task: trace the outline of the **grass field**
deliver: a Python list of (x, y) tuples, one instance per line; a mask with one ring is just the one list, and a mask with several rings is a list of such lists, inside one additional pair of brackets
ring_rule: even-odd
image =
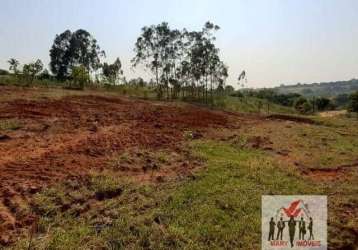
[(226, 96), (215, 100), (215, 106), (229, 110), (244, 113), (259, 113), (263, 114), (278, 113), (283, 113), (292, 114), (296, 113), (294, 109), (290, 107), (287, 107), (275, 104), (269, 101), (253, 97), (243, 97), (239, 98), (239, 97)]
[[(87, 91), (8, 89), (8, 94), (0, 98), (0, 134), (6, 134), (11, 138), (1, 142), (0, 159), (1, 198), (7, 202), (0, 203), (0, 214), (11, 219), (1, 224), (1, 232), (6, 232), (1, 239), (2, 244), (14, 249), (261, 249), (261, 194), (319, 194), (328, 195), (328, 240), (330, 249), (353, 249), (358, 243), (358, 135), (358, 121), (352, 118), (340, 117), (321, 117), (269, 116), (254, 113), (254, 106), (240, 111), (241, 103), (227, 98), (224, 108), (235, 112), (213, 110), (183, 103), (167, 103), (119, 97), (117, 93)], [(275, 112), (279, 113), (280, 107), (276, 107)]]

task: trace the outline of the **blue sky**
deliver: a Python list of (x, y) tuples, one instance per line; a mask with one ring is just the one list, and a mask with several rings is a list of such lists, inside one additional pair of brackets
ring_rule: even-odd
[(8, 68), (6, 61), (11, 57), (15, 57), (25, 64), (39, 57), (47, 65), (49, 61), (49, 50), (55, 36), (67, 29), (74, 30), (81, 28), (88, 30), (98, 41), (107, 54), (107, 61), (112, 62), (117, 56), (121, 59), (127, 79), (139, 76), (147, 78), (151, 75), (139, 69), (133, 71), (130, 66), (130, 60), (133, 56), (134, 43), (143, 26), (167, 21), (174, 28), (200, 29), (208, 19), (222, 28), (217, 34), (217, 44), (221, 50), (221, 56), (229, 67), (229, 83), (235, 86), (237, 76), (243, 68), (247, 71), (249, 87), (275, 86), (282, 83), (289, 84), (300, 82), (316, 82), (336, 80), (348, 80), (358, 76), (358, 1), (354, 0), (190, 0), (101, 0), (2, 0), (0, 11), (0, 68)]

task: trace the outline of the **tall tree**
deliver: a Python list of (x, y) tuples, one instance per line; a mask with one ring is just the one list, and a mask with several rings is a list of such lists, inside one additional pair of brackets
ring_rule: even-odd
[(315, 108), (315, 105), (319, 111), (325, 110), (325, 109), (329, 108), (330, 104), (331, 104), (331, 100), (327, 98), (323, 97), (317, 97), (319, 98), (314, 98), (312, 102), (312, 104)]
[(214, 85), (218, 85), (219, 80), (223, 85), (227, 75), (227, 68), (220, 59), (219, 50), (214, 44), (215, 39), (214, 32), (218, 30), (219, 26), (207, 22), (201, 31), (171, 30), (167, 23), (163, 23), (143, 28), (141, 34), (137, 40), (134, 50), (136, 54), (132, 61), (134, 67), (140, 64), (151, 70), (155, 77), (158, 96), (161, 97), (166, 89), (167, 97), (177, 98), (181, 90), (183, 97), (186, 93), (190, 93), (191, 97), (198, 97), (202, 96), (207, 102), (209, 88), (213, 94)]
[(10, 63), (9, 69), (11, 72), (12, 70), (14, 74), (17, 75), (18, 73), (18, 67), (20, 64), (18, 60), (14, 58), (10, 58), (8, 61), (9, 65)]
[(240, 85), (243, 89), (245, 85), (243, 85), (245, 84), (241, 81), (246, 80), (246, 73), (244, 69), (240, 74), (238, 78), (238, 83), (240, 88)]
[(64, 79), (68, 77), (70, 73), (71, 63), (71, 41), (72, 33), (70, 30), (66, 30), (66, 31), (60, 34), (61, 35), (56, 35), (54, 42), (51, 49), (50, 50), (50, 69), (55, 76), (59, 79)]
[(104, 51), (101, 51), (96, 39), (87, 31), (82, 29), (80, 29), (72, 33), (69, 29), (65, 31), (59, 35), (56, 35), (54, 42), (50, 50), (50, 68), (53, 74), (59, 79), (66, 79), (71, 73), (71, 69), (75, 66), (84, 66), (88, 72), (97, 70), (100, 66), (100, 58), (105, 55)]
[(119, 58), (117, 58), (114, 62), (113, 64), (104, 63), (102, 66), (102, 73), (104, 77), (107, 81), (108, 82), (112, 84), (115, 84), (119, 77), (119, 76), (123, 74), (123, 72), (121, 68), (122, 66)]
[(163, 95), (164, 87), (168, 87), (169, 82), (172, 70), (171, 60), (175, 60), (175, 55), (176, 47), (173, 45), (176, 38), (180, 31), (172, 31), (169, 27), (168, 23), (164, 22), (160, 24), (142, 28), (142, 32), (136, 42), (134, 50), (136, 54), (132, 61), (134, 68), (140, 64), (144, 64), (145, 67), (149, 69), (154, 73), (156, 82), (158, 96), (160, 97)]
[[(202, 91), (203, 97), (207, 103), (208, 99), (209, 81), (210, 79), (210, 89), (213, 90), (213, 81), (217, 80), (218, 73), (217, 69), (221, 63), (219, 55), (219, 49), (215, 46), (214, 42), (216, 39), (213, 33), (221, 28), (220, 27), (209, 22), (207, 22), (204, 27), (201, 31), (188, 32), (189, 42), (189, 49), (188, 54), (193, 82), (192, 87)], [(197, 94), (199, 95), (199, 91)]]

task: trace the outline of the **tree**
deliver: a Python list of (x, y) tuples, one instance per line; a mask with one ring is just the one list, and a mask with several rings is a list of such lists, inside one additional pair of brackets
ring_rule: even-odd
[(100, 66), (100, 58), (105, 55), (104, 51), (101, 51), (99, 46), (97, 45), (97, 41), (93, 38), (91, 34), (85, 30), (80, 29), (72, 33), (69, 29), (59, 35), (56, 35), (54, 42), (50, 50), (50, 68), (52, 72), (58, 79), (63, 80), (67, 78), (71, 73), (71, 69), (75, 66), (84, 66), (88, 72), (97, 70)]
[(137, 84), (139, 87), (143, 87), (147, 85), (147, 83), (140, 77), (138, 78), (137, 79)]
[(233, 86), (230, 85), (226, 85), (228, 86), (225, 86), (225, 93), (228, 95), (232, 94), (235, 90)]
[(9, 73), (7, 70), (1, 69), (0, 70), (0, 75), (8, 75)]
[[(222, 86), (222, 88), (224, 88), (226, 79), (228, 76), (228, 68), (224, 63), (220, 61), (217, 66), (215, 72), (214, 70), (214, 74), (213, 78), (216, 83), (217, 81), (218, 86)], [(213, 91), (210, 92), (213, 94)], [(213, 87), (212, 88), (213, 90)]]
[(308, 114), (312, 112), (312, 105), (307, 99), (303, 97), (299, 97), (295, 102), (294, 106), (297, 111), (302, 114)]
[(9, 69), (11, 72), (12, 70), (14, 74), (17, 75), (18, 73), (18, 67), (20, 64), (18, 60), (13, 58), (10, 58), (8, 61), (8, 62), (10, 65)]
[(207, 102), (208, 98), (208, 91), (211, 90), (211, 96), (220, 84), (224, 87), (225, 81), (228, 74), (228, 69), (220, 59), (219, 54), (219, 50), (214, 43), (215, 39), (214, 32), (220, 27), (209, 22), (205, 23), (204, 27), (199, 31), (192, 31), (172, 29), (164, 22), (160, 24), (142, 28), (142, 31), (136, 42), (134, 50), (136, 54), (132, 61), (134, 68), (141, 64), (153, 73), (158, 97), (161, 98), (166, 93), (167, 98), (177, 98), (182, 90), (182, 98), (188, 93), (193, 97), (202, 98)]
[(69, 70), (71, 66), (71, 59), (72, 57), (71, 52), (72, 54), (71, 43), (72, 33), (70, 30), (66, 30), (66, 31), (60, 34), (61, 35), (56, 35), (54, 42), (50, 50), (50, 69), (55, 76), (59, 79), (63, 80), (67, 78), (70, 74)]
[(203, 100), (204, 98), (206, 103), (208, 99), (208, 91), (210, 87), (211, 97), (213, 98), (214, 89), (219, 89), (216, 87), (224, 88), (225, 80), (227, 76), (227, 68), (220, 59), (219, 54), (219, 49), (215, 46), (214, 42), (216, 38), (212, 33), (220, 29), (220, 27), (209, 22), (207, 22), (201, 31), (186, 32), (186, 36), (188, 37), (186, 59), (189, 63), (188, 66), (190, 70), (189, 73), (191, 74), (193, 95), (196, 88), (198, 97), (200, 90), (203, 94)]
[(151, 70), (155, 75), (156, 82), (157, 92), (158, 97), (161, 98), (163, 94), (163, 86), (159, 83), (159, 79), (167, 84), (169, 80), (168, 75), (171, 69), (169, 61), (172, 57), (173, 49), (171, 49), (169, 44), (174, 40), (174, 33), (170, 29), (168, 23), (164, 22), (158, 25), (153, 25), (149, 27), (143, 27), (142, 32), (139, 38), (137, 39), (134, 50), (136, 54), (132, 61), (134, 67), (142, 63), (147, 68)]
[(51, 76), (48, 70), (46, 69), (44, 69), (39, 75), (39, 79), (43, 80), (48, 79), (52, 78), (51, 77)]
[(71, 78), (72, 82), (76, 85), (73, 86), (70, 82), (70, 88), (83, 89), (86, 83), (87, 84), (90, 80), (90, 78), (89, 73), (85, 67), (86, 66), (81, 65), (79, 66), (74, 66), (71, 71)]
[(30, 82), (28, 83), (32, 83), (34, 79), (43, 69), (43, 64), (41, 60), (39, 59), (35, 61), (37, 62), (30, 63), (23, 66), (23, 74), (25, 78)]
[(239, 87), (240, 87), (244, 88), (245, 86), (243, 82), (241, 81), (245, 80), (245, 82), (247, 82), (246, 75), (246, 73), (244, 69), (240, 74), (238, 78), (238, 83)]
[(349, 111), (352, 112), (358, 113), (358, 91), (354, 92), (354, 93), (350, 95), (349, 100)]
[(349, 95), (347, 94), (341, 94), (337, 95), (334, 99), (334, 102), (335, 106), (342, 107), (346, 107), (349, 102)]
[(326, 109), (330, 106), (331, 102), (330, 99), (324, 97), (320, 97), (315, 100), (315, 105), (316, 105), (318, 110), (321, 111)]
[(104, 63), (102, 66), (102, 73), (104, 77), (109, 83), (114, 84), (115, 84), (119, 77), (119, 76), (123, 74), (123, 70), (122, 72), (121, 67), (122, 66), (120, 61), (118, 57), (113, 64)]

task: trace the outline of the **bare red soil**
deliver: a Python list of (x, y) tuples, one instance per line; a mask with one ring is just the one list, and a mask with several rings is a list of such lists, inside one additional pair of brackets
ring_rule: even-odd
[(20, 129), (1, 133), (0, 144), (0, 238), (3, 244), (10, 240), (8, 235), (19, 233), (22, 228), (31, 225), (33, 218), (27, 213), (23, 213), (21, 207), (27, 207), (31, 200), (32, 195), (43, 188), (68, 179), (82, 179), (91, 169), (102, 170), (108, 167), (108, 160), (111, 155), (134, 147), (154, 150), (162, 148), (169, 148), (174, 151), (180, 150), (181, 143), (185, 138), (185, 131), (203, 131), (207, 128), (228, 128), (230, 123), (228, 114), (221, 113), (198, 107), (178, 106), (146, 101), (95, 96), (71, 96), (56, 100), (49, 99), (33, 101), (20, 99), (7, 102), (0, 102), (0, 119), (14, 119), (22, 124)]

